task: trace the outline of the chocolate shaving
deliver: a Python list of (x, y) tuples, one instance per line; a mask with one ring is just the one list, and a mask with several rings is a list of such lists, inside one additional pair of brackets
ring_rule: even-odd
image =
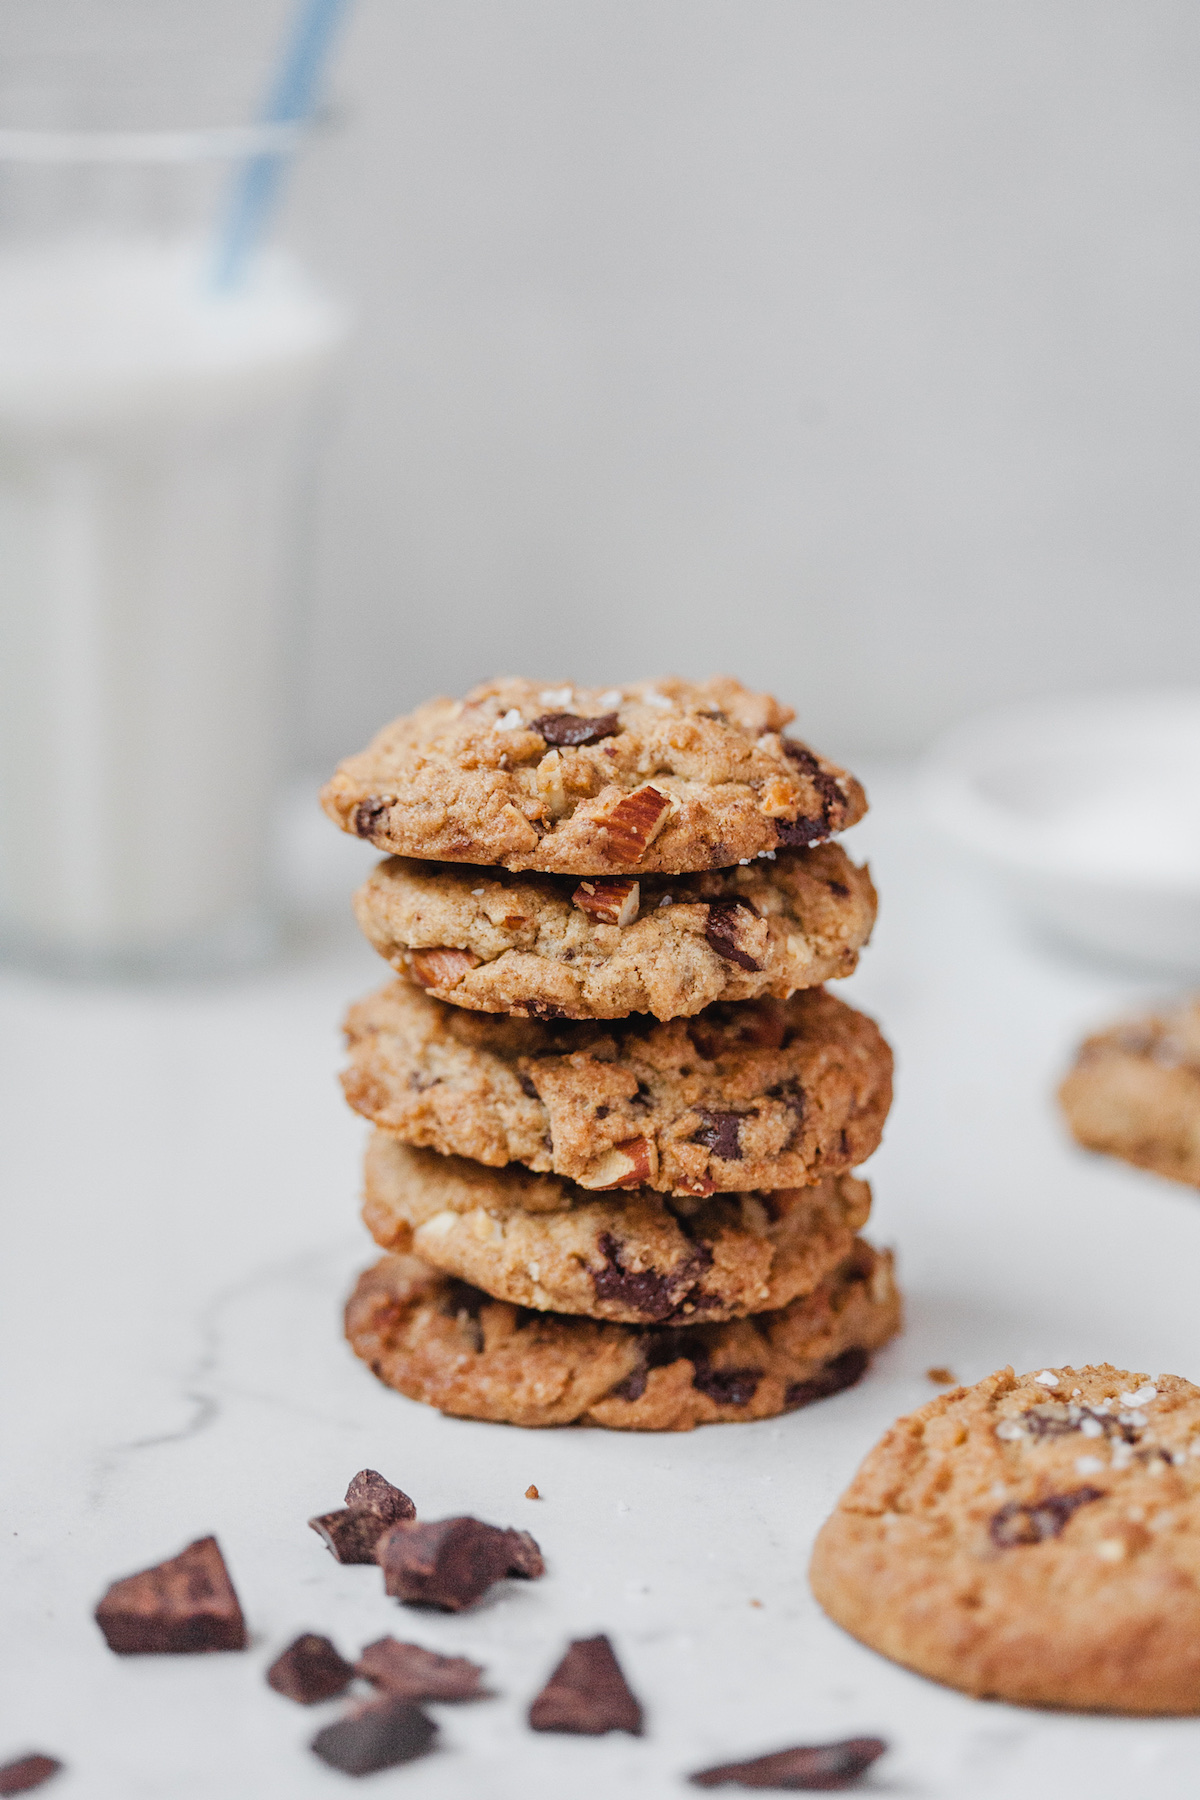
[(879, 1738), (862, 1737), (819, 1746), (798, 1746), (746, 1761), (717, 1766), (694, 1773), (687, 1778), (693, 1785), (709, 1788), (732, 1784), (746, 1788), (822, 1791), (842, 1791), (857, 1781), (886, 1750), (887, 1744)]
[(386, 1593), (407, 1603), (432, 1606), (448, 1611), (460, 1611), (476, 1602), (495, 1582), (507, 1576), (536, 1579), (545, 1572), (539, 1548), (529, 1533), (494, 1527), (467, 1515), (430, 1523), (402, 1522), (393, 1526), (376, 1545), (376, 1558), (384, 1572)]
[(816, 1401), (843, 1391), (856, 1384), (867, 1370), (870, 1360), (868, 1350), (858, 1346), (852, 1346), (829, 1361), (813, 1376), (790, 1384), (785, 1393), (784, 1408), (788, 1411), (799, 1409)]
[(299, 1636), (272, 1664), (265, 1675), (268, 1685), (278, 1692), (303, 1705), (310, 1705), (342, 1693), (354, 1678), (354, 1668), (341, 1657), (329, 1638), (313, 1634)]
[(41, 1785), (64, 1767), (61, 1761), (40, 1753), (32, 1753), (0, 1766), (0, 1795), (5, 1796), (27, 1792)]
[(396, 803), (393, 797), (372, 796), (363, 800), (355, 807), (353, 815), (353, 829), (360, 838), (371, 839), (378, 827), (379, 822), (383, 815)]
[(406, 1701), (390, 1697), (360, 1709), (318, 1732), (310, 1746), (315, 1755), (330, 1766), (350, 1775), (359, 1776), (413, 1760), (432, 1749), (438, 1728), (418, 1707)]
[(709, 902), (705, 935), (707, 943), (724, 959), (749, 972), (760, 972), (762, 965), (738, 945), (738, 931), (743, 911), (753, 918), (758, 917), (757, 911), (748, 901), (730, 898), (721, 898)]
[(703, 1122), (701, 1128), (691, 1135), (690, 1142), (700, 1144), (721, 1160), (732, 1161), (742, 1160), (739, 1132), (741, 1119), (747, 1115), (731, 1111), (719, 1111), (697, 1107), (696, 1112)]
[(561, 747), (572, 747), (590, 744), (618, 734), (620, 728), (618, 714), (613, 712), (591, 717), (564, 712), (543, 715), (531, 723), (530, 729), (540, 735), (549, 744)]
[(209, 1536), (195, 1541), (176, 1557), (111, 1584), (95, 1610), (95, 1618), (110, 1648), (118, 1654), (179, 1654), (245, 1649), (248, 1639), (242, 1611), (215, 1537)]
[(602, 1634), (589, 1639), (573, 1641), (549, 1680), (530, 1705), (529, 1725), (534, 1731), (600, 1735), (616, 1729), (641, 1736), (643, 1724), (642, 1708), (626, 1682), (607, 1636)]
[(479, 1684), (484, 1669), (463, 1657), (448, 1657), (410, 1643), (403, 1643), (389, 1636), (365, 1646), (354, 1671), (393, 1696), (412, 1701), (460, 1701), (484, 1697), (484, 1691)]
[(1091, 1486), (1082, 1486), (1064, 1493), (1051, 1495), (1033, 1504), (1009, 1503), (994, 1514), (989, 1523), (989, 1534), (996, 1547), (1003, 1548), (1031, 1545), (1057, 1538), (1078, 1508), (1106, 1497), (1105, 1491)]

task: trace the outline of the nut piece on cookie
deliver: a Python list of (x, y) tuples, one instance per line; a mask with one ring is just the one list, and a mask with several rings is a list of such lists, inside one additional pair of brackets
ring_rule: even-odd
[(1004, 1368), (973, 1386), (942, 1395), (894, 1425), (866, 1459), (817, 1539), (810, 1573), (814, 1594), (831, 1617), (862, 1642), (914, 1670), (971, 1694), (1023, 1704), (1142, 1714), (1200, 1714), (1200, 1388), (1174, 1375), (1149, 1376), (1102, 1365), (1044, 1369), (1021, 1378)]
[(395, 857), (380, 864), (354, 898), (356, 917), (369, 941), (389, 963), (435, 997), (472, 1010), (540, 1017), (619, 1018), (646, 1011), (661, 1019), (693, 1015), (712, 1003), (768, 996), (779, 998), (852, 972), (873, 925), (877, 899), (867, 869), (855, 867), (840, 846), (828, 844), (698, 874), (601, 877), (516, 876), (503, 872)]
[(1058, 1093), (1071, 1133), (1080, 1144), (1183, 1183), (1200, 1187), (1200, 1000), (1191, 1000), (1169, 1011), (1124, 1022), (1086, 1040)]
[(408, 857), (580, 876), (683, 872), (738, 865), (783, 846), (819, 844), (855, 823), (866, 809), (865, 795), (854, 777), (782, 733), (793, 714), (770, 696), (752, 693), (727, 676), (696, 684), (672, 678), (601, 690), (507, 678), (481, 684), (461, 700), (436, 699), (385, 728), (367, 749), (343, 762), (322, 793), (322, 804), (333, 822), (387, 850)]

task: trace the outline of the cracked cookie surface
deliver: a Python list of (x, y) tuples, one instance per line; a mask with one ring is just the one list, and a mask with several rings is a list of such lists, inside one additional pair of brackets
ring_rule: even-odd
[(1194, 1000), (1166, 1012), (1123, 1022), (1086, 1040), (1058, 1093), (1071, 1132), (1080, 1144), (1191, 1186), (1200, 1186), (1200, 1001)]
[(552, 1175), (535, 1175), (516, 1163), (496, 1171), (460, 1158), (407, 1147), (386, 1133), (376, 1131), (366, 1153), (363, 1219), (382, 1249), (413, 1252), (431, 1265), (496, 1297), (527, 1308), (631, 1323), (682, 1326), (775, 1310), (814, 1288), (847, 1254), (870, 1213), (870, 1187), (851, 1176), (833, 1177), (807, 1188), (701, 1199), (685, 1196), (669, 1199), (644, 1189), (603, 1198)]
[(895, 1424), (866, 1459), (817, 1539), (811, 1570), (813, 1591), (831, 1617), (864, 1643), (914, 1670), (972, 1694), (1026, 1704), (1145, 1714), (1200, 1713), (1200, 1389), (1175, 1375), (1149, 1376), (1102, 1366), (1044, 1369), (1022, 1378), (1005, 1368), (975, 1385), (946, 1393)]
[(852, 972), (874, 924), (877, 900), (867, 869), (854, 866), (839, 845), (827, 844), (808, 850), (783, 850), (744, 866), (684, 876), (655, 876), (575, 883), (575, 879), (391, 858), (379, 866), (354, 897), (354, 911), (365, 936), (390, 964), (437, 998), (470, 1009), (540, 1017), (617, 1018), (644, 1011), (662, 1019), (695, 1014), (711, 1003), (768, 995), (779, 998)]
[(849, 1256), (813, 1293), (778, 1311), (731, 1323), (665, 1330), (525, 1311), (439, 1273), (413, 1256), (389, 1255), (362, 1275), (346, 1307), (346, 1334), (352, 1347), (384, 1384), (454, 1416), (531, 1426), (582, 1424), (629, 1430), (678, 1431), (709, 1423), (749, 1421), (791, 1411), (852, 1385), (864, 1373), (871, 1355), (900, 1329), (900, 1307), (889, 1256), (859, 1240)]
[(786, 1001), (756, 1000), (712, 1007), (694, 1018), (655, 1023), (640, 1016), (617, 1022), (541, 1021), (470, 1012), (437, 1001), (400, 979), (352, 1007), (345, 1021), (350, 1060), (341, 1080), (350, 1105), (406, 1143), (496, 1166), (513, 1161), (564, 1176), (591, 1190), (632, 1186), (696, 1195), (802, 1186), (853, 1169), (878, 1147), (891, 1097), (891, 1052), (874, 1022), (820, 989), (802, 990)]
[(401, 856), (587, 876), (698, 870), (728, 866), (779, 847), (817, 844), (855, 823), (867, 809), (862, 788), (852, 776), (783, 733), (792, 711), (724, 676), (697, 685), (672, 678), (602, 689), (505, 679), (480, 684), (462, 700), (437, 699), (386, 726), (367, 749), (345, 760), (321, 792), (322, 807), (341, 828)]

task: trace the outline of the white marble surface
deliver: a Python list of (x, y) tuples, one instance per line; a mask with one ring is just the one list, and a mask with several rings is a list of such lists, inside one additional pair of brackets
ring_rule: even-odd
[[(50, 1792), (95, 1800), (332, 1795), (345, 1780), (307, 1755), (306, 1740), (339, 1704), (304, 1711), (263, 1686), (264, 1667), (300, 1629), (328, 1632), (347, 1654), (388, 1631), (486, 1663), (497, 1698), (469, 1707), (436, 1707), (444, 1748), (423, 1762), (373, 1778), (378, 1788), (442, 1799), (682, 1794), (681, 1771), (792, 1742), (878, 1732), (892, 1743), (867, 1792), (1024, 1800), (1194, 1795), (1200, 1723), (1050, 1716), (962, 1698), (893, 1667), (840, 1634), (814, 1607), (803, 1572), (812, 1534), (861, 1456), (892, 1417), (931, 1396), (926, 1366), (945, 1363), (970, 1380), (1009, 1360), (1019, 1368), (1106, 1358), (1135, 1370), (1200, 1372), (1200, 1203), (1187, 1191), (1077, 1153), (1065, 1142), (1050, 1099), (1054, 1079), (1080, 1030), (1151, 990), (1027, 942), (979, 876), (940, 853), (919, 827), (903, 776), (879, 771), (862, 843), (884, 896), (877, 940), (851, 990), (885, 1025), (898, 1050), (897, 1109), (874, 1165), (877, 1237), (898, 1246), (909, 1328), (856, 1390), (781, 1421), (658, 1438), (575, 1431), (540, 1433), (447, 1420), (379, 1388), (339, 1341), (339, 1303), (371, 1249), (356, 1219), (357, 1160), (364, 1129), (338, 1100), (339, 1011), (383, 972), (346, 921), (344, 900), (364, 855), (312, 816), (296, 838), (293, 880), (309, 915), (289, 961), (248, 981), (169, 991), (82, 990), (8, 974), (0, 984), (3, 1024), (2, 1414), (4, 1631), (0, 1634), (0, 1761), (36, 1746), (71, 1765)], [(461, 1510), (535, 1531), (550, 1571), (459, 1618), (407, 1613), (386, 1599), (373, 1569), (337, 1567), (305, 1525), (366, 1464), (411, 1491), (426, 1518)], [(108, 1580), (167, 1556), (207, 1530), (219, 1534), (253, 1633), (247, 1655), (118, 1660), (99, 1638), (90, 1610)], [(569, 1638), (606, 1629), (648, 1711), (645, 1739), (536, 1737), (524, 1728), (524, 1708)]]

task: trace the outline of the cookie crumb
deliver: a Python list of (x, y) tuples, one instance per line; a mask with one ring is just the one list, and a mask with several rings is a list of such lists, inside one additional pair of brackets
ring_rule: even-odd
[(752, 1608), (761, 1609), (763, 1604), (759, 1599), (750, 1599), (749, 1604)]
[(537, 1500), (541, 1498), (540, 1492), (536, 1485), (531, 1484), (525, 1491), (525, 1498), (532, 1500)]
[(958, 1386), (958, 1378), (948, 1366), (938, 1365), (930, 1367), (926, 1370), (927, 1379), (937, 1385), (944, 1386)]

